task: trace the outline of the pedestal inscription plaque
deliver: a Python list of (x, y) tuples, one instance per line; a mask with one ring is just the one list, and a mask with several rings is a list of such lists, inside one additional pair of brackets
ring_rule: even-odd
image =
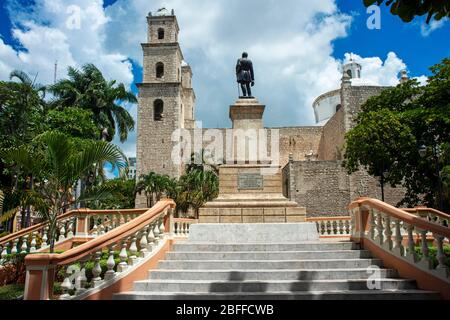
[(264, 180), (262, 175), (253, 173), (240, 173), (238, 176), (238, 190), (257, 190), (264, 189)]

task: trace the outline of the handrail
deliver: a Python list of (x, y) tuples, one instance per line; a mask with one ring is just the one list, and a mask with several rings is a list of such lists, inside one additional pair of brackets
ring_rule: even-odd
[(415, 208), (411, 208), (401, 209), (409, 213), (418, 213), (416, 214), (420, 215), (420, 213), (430, 213), (442, 219), (449, 220), (450, 220), (450, 214), (448, 214), (432, 208), (422, 207), (419, 207)]
[(360, 198), (349, 205), (349, 209), (351, 210), (357, 207), (368, 206), (374, 208), (391, 216), (397, 219), (399, 219), (411, 224), (420, 229), (429, 231), (440, 235), (445, 237), (450, 238), (450, 229), (446, 227), (440, 225), (423, 219), (422, 218), (392, 206), (377, 199), (365, 198)]
[[(0, 245), (3, 245), (8, 242), (15, 239), (39, 230), (48, 225), (48, 222), (43, 222), (24, 229), (22, 229), (14, 233), (8, 235), (2, 238), (0, 238)], [(73, 210), (60, 215), (59, 215), (57, 219), (58, 221), (66, 219), (78, 213), (85, 213), (89, 210), (87, 209), (80, 209), (76, 210)]]
[[(81, 208), (83, 209), (78, 209), (67, 212), (58, 216), (57, 221), (63, 220), (67, 218), (81, 214), (96, 215), (107, 215), (112, 213), (121, 214), (139, 214), (143, 213), (148, 209), (132, 209), (110, 210), (93, 210), (85, 208)], [(22, 229), (14, 233), (8, 235), (0, 239), (0, 246), (7, 242), (24, 235), (29, 234), (42, 228), (48, 225), (48, 222), (43, 222), (24, 229)]]
[(63, 265), (72, 263), (89, 254), (97, 252), (97, 251), (116, 243), (120, 240), (134, 234), (148, 224), (153, 222), (158, 214), (169, 208), (174, 208), (175, 204), (173, 200), (162, 200), (144, 214), (133, 220), (99, 237), (74, 248), (61, 254), (42, 254), (28, 255), (25, 259), (25, 265)]
[(325, 221), (332, 221), (347, 220), (351, 220), (351, 217), (349, 216), (331, 216), (327, 217), (312, 217), (306, 218), (306, 222)]

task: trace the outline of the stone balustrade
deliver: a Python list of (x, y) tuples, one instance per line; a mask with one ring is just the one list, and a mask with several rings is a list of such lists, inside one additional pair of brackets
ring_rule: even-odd
[(188, 237), (190, 233), (190, 226), (193, 224), (197, 224), (198, 222), (197, 220), (180, 218), (175, 218), (173, 222), (173, 232), (175, 237)]
[[(410, 213), (394, 207), (375, 199), (361, 198), (349, 205), (350, 214), (355, 227), (352, 233), (352, 240), (362, 244), (364, 248), (370, 250), (383, 259), (384, 263), (395, 265), (401, 271), (403, 266), (408, 275), (416, 279), (423, 279), (427, 275), (433, 277), (423, 283), (424, 288), (432, 283), (436, 277), (443, 281), (440, 286), (450, 288), (450, 271), (446, 263), (446, 256), (444, 252), (444, 244), (448, 244), (450, 239), (450, 229), (441, 223), (441, 219), (428, 219), (429, 215), (424, 212), (434, 212), (429, 209), (421, 209), (422, 214), (416, 215), (414, 209)], [(435, 258), (431, 255), (430, 245), (436, 253)], [(417, 250), (417, 240), (419, 240), (419, 250)], [(428, 218), (424, 220), (423, 214)], [(432, 235), (431, 239), (427, 235)]]
[(318, 217), (306, 218), (307, 222), (311, 222), (316, 224), (317, 230), (321, 238), (350, 237), (352, 229), (352, 221), (350, 216), (340, 217), (335, 217), (329, 216), (331, 217)]
[[(27, 269), (26, 288), (34, 288), (25, 291), (25, 299), (50, 299), (53, 292), (53, 281), (56, 268), (64, 268), (65, 278), (61, 285), (63, 293), (59, 299), (76, 299), (105, 284), (112, 281), (121, 274), (134, 267), (151, 254), (165, 239), (173, 222), (171, 216), (175, 203), (171, 200), (164, 200), (159, 202), (152, 208), (141, 214), (137, 211), (131, 214), (123, 215), (117, 211), (108, 213), (96, 211), (88, 216), (95, 222), (91, 228), (99, 233), (94, 238), (79, 246), (73, 248), (61, 254), (38, 254), (28, 255), (25, 260)], [(93, 265), (90, 280), (86, 275), (86, 265)], [(107, 257), (106, 270), (102, 269), (101, 260)], [(118, 255), (120, 262), (116, 264)], [(182, 232), (187, 233), (183, 227)]]
[[(129, 222), (145, 212), (145, 209), (134, 210), (98, 210), (80, 209), (68, 212), (58, 217), (55, 238), (55, 245), (74, 238), (94, 238), (104, 234), (124, 224)], [(24, 229), (0, 239), (0, 258), (3, 262), (7, 255), (20, 253), (22, 254), (38, 252), (47, 250), (49, 246), (49, 228), (47, 222)]]

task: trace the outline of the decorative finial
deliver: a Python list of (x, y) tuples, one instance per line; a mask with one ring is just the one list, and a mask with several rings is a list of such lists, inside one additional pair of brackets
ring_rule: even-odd
[(152, 12), (150, 11), (148, 14), (149, 18), (150, 17), (152, 16)]
[(172, 8), (171, 13), (174, 17), (175, 13), (174, 8), (173, 10)]

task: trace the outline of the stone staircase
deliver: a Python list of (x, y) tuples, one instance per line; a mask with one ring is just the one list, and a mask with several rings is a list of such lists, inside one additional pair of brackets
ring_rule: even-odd
[[(321, 242), (317, 239), (294, 243), (289, 241), (289, 234), (284, 233), (284, 237), (278, 242), (273, 239), (265, 239), (264, 243), (246, 243), (245, 236), (232, 237), (231, 243), (220, 243), (212, 239), (206, 239), (195, 243), (196, 236), (184, 243), (174, 245), (172, 252), (168, 253), (165, 261), (160, 261), (158, 269), (150, 272), (148, 280), (134, 282), (134, 291), (117, 294), (114, 299), (123, 300), (308, 300), (333, 299), (416, 299), (420, 300), (440, 298), (436, 293), (418, 290), (414, 280), (399, 279), (396, 270), (382, 269), (382, 261), (372, 258), (370, 252), (358, 249), (355, 243), (347, 242)], [(379, 290), (369, 290), (367, 279), (374, 273), (367, 270), (372, 266), (379, 266)], [(206, 232), (200, 226), (198, 232)], [(279, 238), (282, 232), (274, 238)]]

